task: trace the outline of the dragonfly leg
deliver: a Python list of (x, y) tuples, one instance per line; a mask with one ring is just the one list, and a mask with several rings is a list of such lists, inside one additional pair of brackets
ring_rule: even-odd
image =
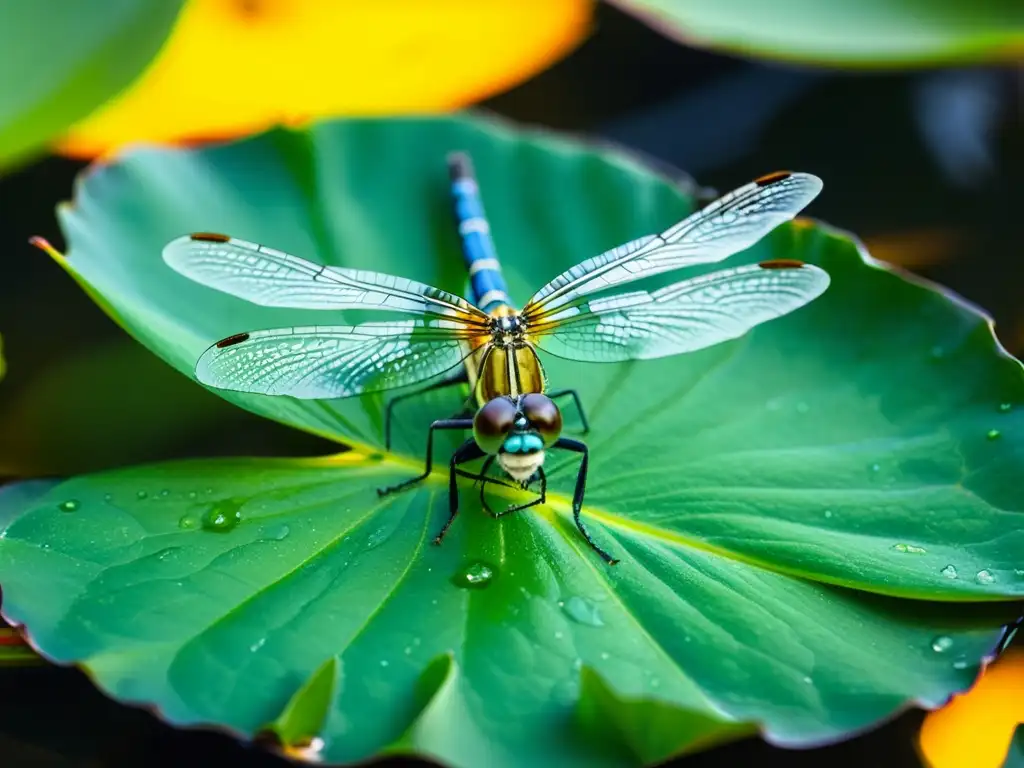
[(433, 545), (439, 545), (457, 516), (459, 509), (459, 501), (457, 481), (458, 465), (480, 458), (486, 455), (482, 449), (478, 446), (473, 438), (468, 438), (455, 452), (450, 459), (449, 478), (449, 517), (433, 541)]
[(471, 429), (473, 424), (472, 419), (447, 419), (432, 422), (429, 429), (424, 471), (418, 476), (386, 488), (378, 488), (378, 495), (382, 496), (399, 491), (425, 480), (430, 474), (432, 470), (433, 439), (436, 430), (462, 430)]
[(577, 391), (573, 389), (567, 389), (549, 393), (548, 396), (552, 401), (560, 397), (571, 396), (575, 404), (582, 427), (581, 433), (586, 435), (589, 431), (589, 423), (584, 410), (581, 399)]
[(573, 498), (573, 511), (574, 521), (578, 529), (591, 547), (598, 554), (610, 565), (615, 565), (618, 561), (594, 542), (591, 536), (584, 526), (580, 517), (585, 490), (589, 458), (587, 446), (582, 442), (566, 438), (560, 438), (553, 447), (574, 451), (582, 454), (582, 459), (577, 476), (577, 480)]
[(384, 425), (386, 451), (391, 449), (391, 429), (393, 417), (393, 409), (401, 401), (422, 395), (428, 392), (446, 388), (468, 382), (468, 377), (464, 368), (456, 376), (442, 379), (418, 390), (404, 393), (391, 398), (386, 405)]
[(524, 510), (537, 505), (546, 503), (546, 495), (547, 479), (543, 467), (539, 467), (538, 472), (541, 485), (539, 496), (532, 501), (517, 505), (510, 505), (502, 512), (494, 517)]
[(485, 488), (488, 483), (499, 485), (518, 490), (520, 490), (521, 486), (486, 474), (496, 457), (490, 455), (482, 467), (480, 473), (472, 473), (460, 469), (456, 471), (459, 476), (478, 481), (480, 486), (480, 502), (483, 509), (491, 516), (497, 518), (503, 513), (494, 512), (486, 500), (485, 495)]

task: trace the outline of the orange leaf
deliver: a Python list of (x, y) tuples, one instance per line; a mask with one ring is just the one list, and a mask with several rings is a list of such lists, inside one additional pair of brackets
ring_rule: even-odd
[(1024, 650), (1012, 649), (1004, 653), (982, 676), (970, 690), (956, 697), (943, 708), (928, 715), (921, 730), (919, 741), (922, 754), (929, 768), (1000, 768), (1006, 756), (1014, 730), (1019, 723), (1024, 723)]
[(593, 0), (264, 0), (188, 0), (166, 45), (140, 79), (123, 94), (74, 127), (58, 146), (60, 152), (86, 157), (107, 153), (131, 142), (225, 138), (260, 130), (277, 123), (293, 123), (320, 116), (437, 112), (457, 108), (502, 91), (546, 68), (574, 48), (589, 30)]

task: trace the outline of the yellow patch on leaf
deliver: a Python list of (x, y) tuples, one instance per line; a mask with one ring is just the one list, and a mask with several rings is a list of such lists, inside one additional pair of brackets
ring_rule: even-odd
[(261, 130), (278, 123), (293, 124), (320, 116), (428, 113), (459, 108), (506, 89), (538, 73), (571, 51), (590, 30), (592, 0), (211, 0), (188, 0), (163, 50), (129, 89), (70, 130), (58, 145), (58, 151), (85, 158), (110, 152), (128, 143), (220, 139)]
[(1008, 651), (990, 666), (970, 690), (956, 697), (943, 708), (929, 714), (922, 727), (919, 742), (922, 755), (929, 768), (1000, 768), (1003, 764), (1016, 726), (1024, 721), (1024, 650), (1013, 649)]

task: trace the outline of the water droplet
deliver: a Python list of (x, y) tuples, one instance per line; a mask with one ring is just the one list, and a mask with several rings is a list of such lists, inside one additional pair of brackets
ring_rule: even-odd
[(1008, 402), (1004, 402), (999, 405), (999, 411), (1004, 413), (1012, 411), (1012, 404)]
[(976, 579), (979, 583), (986, 584), (990, 584), (995, 582), (997, 577), (988, 570), (984, 569), (977, 572)]
[(404, 654), (407, 655), (411, 655), (412, 651), (411, 647), (408, 646), (404, 648)]
[(199, 524), (199, 518), (195, 514), (187, 513), (180, 518), (178, 524), (179, 528), (184, 529), (191, 529), (196, 528)]
[(834, 514), (832, 510), (827, 509), (825, 510), (824, 511), (824, 517), (828, 519), (832, 518)]
[(1014, 574), (1017, 576), (1024, 576), (1024, 569), (1014, 569)]
[(242, 519), (240, 508), (243, 502), (233, 499), (226, 499), (213, 504), (207, 512), (203, 515), (201, 523), (204, 530), (212, 532), (223, 533), (233, 530)]
[(559, 630), (554, 633), (554, 636), (556, 640), (560, 640), (564, 637), (564, 633), (563, 632)]
[(880, 464), (876, 463), (875, 463), (870, 466), (870, 470), (873, 472), (879, 472), (881, 468)]
[(953, 580), (958, 578), (958, 572), (955, 566), (951, 564), (948, 564), (942, 569), (940, 573), (948, 579)]
[(254, 653), (264, 646), (266, 642), (266, 637), (262, 637), (254, 643), (250, 645), (249, 650)]
[(167, 497), (171, 494), (169, 489), (165, 489), (161, 490), (160, 495), (162, 497)]
[(269, 533), (270, 538), (277, 541), (281, 541), (285, 539), (289, 536), (290, 532), (289, 526), (285, 524), (281, 524), (281, 525), (271, 529)]
[(484, 563), (476, 561), (468, 564), (457, 573), (455, 575), (452, 580), (456, 586), (466, 588), (482, 588), (487, 586), (495, 576), (494, 572), (492, 568)]
[(925, 554), (927, 549), (914, 545), (903, 543), (898, 543), (893, 545), (892, 549), (902, 553), (915, 554)]
[(176, 557), (179, 553), (181, 548), (176, 546), (166, 548), (158, 552), (156, 556), (159, 561), (165, 562)]
[(198, 495), (196, 491), (190, 491), (186, 494), (189, 499), (193, 499), (197, 498)]
[(366, 549), (373, 549), (379, 546), (387, 540), (388, 536), (387, 532), (385, 528), (380, 528), (371, 533), (367, 539), (366, 544)]
[(598, 607), (593, 603), (581, 597), (573, 596), (563, 603), (560, 600), (560, 605), (565, 613), (574, 621), (580, 624), (597, 627), (604, 626)]
[(965, 659), (961, 658), (954, 661), (952, 665), (954, 669), (961, 670), (965, 669), (969, 666), (969, 662)]
[(607, 652), (602, 652), (599, 657), (603, 660), (607, 660), (610, 658), (610, 654)]
[(813, 682), (812, 678), (809, 676), (803, 676), (802, 679), (803, 683), (808, 684), (812, 684)]
[(931, 647), (934, 652), (939, 653), (943, 653), (949, 650), (953, 647), (954, 643), (953, 639), (948, 636), (942, 635), (934, 638), (931, 642)]
[(413, 640), (413, 645), (418, 647), (421, 643), (421, 639), (418, 637), (414, 637)]
[(389, 662), (386, 660), (381, 660), (380, 663), (381, 668), (385, 668), (389, 666)]
[(63, 512), (76, 512), (80, 507), (80, 501), (73, 499), (69, 499), (58, 504), (58, 509)]
[(109, 493), (105, 494), (104, 495), (104, 501), (109, 502), (113, 499), (113, 495)]
[(996, 429), (992, 429), (987, 432), (986, 436), (988, 440), (994, 440), (998, 439), (1001, 435), (1000, 431)]
[(143, 490), (139, 490), (136, 495), (139, 500), (144, 499), (148, 497), (148, 493)]

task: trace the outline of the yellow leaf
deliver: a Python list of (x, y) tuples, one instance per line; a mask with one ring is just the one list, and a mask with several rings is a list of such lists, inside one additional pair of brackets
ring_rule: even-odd
[(920, 735), (920, 750), (929, 768), (1000, 768), (1005, 758), (1016, 726), (1024, 721), (1024, 650), (1009, 650), (990, 666), (970, 690), (956, 697), (943, 708), (928, 715), (923, 724)]
[(506, 89), (546, 68), (573, 49), (589, 31), (593, 0), (188, 0), (165, 47), (133, 86), (71, 130), (58, 145), (60, 152), (85, 157), (108, 153), (127, 143), (225, 138), (263, 129), (277, 123), (294, 123), (318, 116), (426, 113), (458, 108)]

